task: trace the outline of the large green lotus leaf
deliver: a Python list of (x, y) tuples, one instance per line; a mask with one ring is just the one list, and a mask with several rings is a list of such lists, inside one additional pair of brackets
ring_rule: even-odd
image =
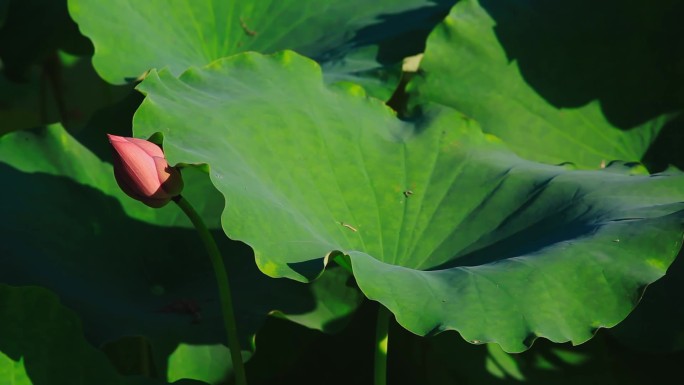
[[(69, 13), (78, 23), (81, 31), (92, 40), (95, 47), (94, 66), (103, 78), (112, 83), (120, 83), (127, 79), (136, 78), (149, 69), (167, 67), (176, 75), (190, 66), (204, 65), (216, 59), (240, 52), (255, 51), (268, 53), (283, 49), (292, 49), (330, 64), (332, 80), (351, 76), (377, 90), (379, 80), (389, 76), (389, 81), (380, 86), (379, 97), (386, 97), (396, 85), (398, 78), (383, 68), (383, 64), (396, 63), (404, 57), (421, 51), (428, 32), (447, 12), (454, 0), (437, 0), (329, 1), (323, 3), (315, 1), (268, 0), (246, 1), (212, 0), (193, 1), (177, 0), (172, 1), (158, 0), (141, 2), (133, 0), (115, 0), (106, 2), (91, 0), (69, 0)], [(361, 48), (369, 45), (377, 45), (377, 50)]]
[[(14, 287), (0, 284), (0, 372), (0, 376), (2, 384), (23, 385), (44, 385), (139, 384), (166, 384), (166, 382), (135, 377), (127, 377), (119, 375), (108, 361), (105, 355), (89, 344), (84, 338), (80, 321), (74, 312), (63, 306), (54, 294), (42, 288), (34, 287)], [(188, 381), (184, 384), (196, 383)]]
[[(430, 34), (421, 68), (424, 76), (415, 78), (408, 88), (418, 103), (428, 100), (453, 107), (478, 121), (484, 131), (500, 137), (518, 154), (525, 158), (547, 163), (573, 162), (583, 168), (596, 168), (612, 160), (639, 161), (666, 121), (665, 113), (678, 107), (671, 95), (684, 89), (680, 75), (672, 74), (670, 68), (682, 50), (668, 46), (669, 37), (659, 37), (663, 30), (682, 23), (675, 19), (668, 20), (669, 6), (654, 6), (644, 13), (642, 2), (609, 0), (600, 4), (587, 0), (563, 2), (554, 7), (543, 1), (465, 0), (458, 3), (444, 21)], [(666, 0), (657, 3), (672, 3)]]
[[(167, 358), (179, 344), (210, 345), (225, 342), (217, 290), (206, 253), (193, 229), (175, 226), (171, 219), (150, 217), (144, 222), (133, 218), (122, 207), (129, 198), (120, 194), (112, 176), (111, 167), (101, 162), (73, 139), (59, 125), (28, 131), (19, 131), (0, 137), (0, 176), (4, 182), (0, 194), (1, 231), (5, 236), (0, 250), (4, 264), (0, 272), (0, 282), (16, 285), (40, 285), (53, 291), (82, 318), (87, 336), (95, 346), (125, 335), (144, 335), (150, 340), (158, 369), (163, 373), (167, 366)], [(252, 350), (253, 335), (270, 313), (276, 311), (306, 326), (326, 331), (339, 331), (362, 298), (357, 289), (346, 284), (349, 274), (341, 268), (318, 285), (310, 286), (287, 280), (273, 280), (260, 273), (256, 267), (251, 250), (241, 243), (231, 241), (218, 229), (215, 233), (229, 269), (242, 345), (246, 351)], [(211, 186), (202, 172), (187, 168), (182, 172), (192, 181)], [(188, 183), (188, 197), (200, 207), (203, 196)], [(209, 200), (223, 197), (214, 191), (204, 190), (204, 197)], [(177, 377), (184, 371), (182, 367), (172, 367)], [(155, 210), (142, 206), (131, 210)], [(169, 209), (180, 210), (172, 204)]]
[(147, 95), (133, 121), (136, 135), (164, 134), (166, 154), (172, 162), (209, 163), (211, 180), (227, 198), (222, 220), (225, 233), (252, 246), (260, 269), (269, 275), (307, 281), (319, 275), (328, 257), (349, 256), (356, 281), (366, 296), (385, 304), (405, 328), (422, 335), (455, 328), (469, 341), (497, 342), (508, 351), (522, 351), (537, 337), (579, 343), (589, 339), (597, 328), (614, 326), (634, 308), (645, 286), (662, 276), (682, 244), (684, 180), (681, 176), (637, 176), (629, 165), (617, 164), (602, 171), (575, 171), (521, 160), (496, 139), (483, 134), (474, 121), (450, 109), (425, 106), (423, 116), (410, 123), (398, 120), (390, 109), (374, 98), (367, 98), (360, 87), (325, 87), (318, 64), (289, 51), (270, 56), (248, 53), (216, 61), (201, 69), (193, 67), (176, 79), (170, 71), (152, 72), (138, 88)]

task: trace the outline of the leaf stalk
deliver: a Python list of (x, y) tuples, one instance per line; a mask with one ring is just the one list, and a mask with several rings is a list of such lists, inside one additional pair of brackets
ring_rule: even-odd
[(202, 219), (190, 203), (180, 195), (172, 199), (182, 210), (188, 217), (195, 227), (209, 255), (215, 275), (218, 286), (221, 305), (225, 329), (227, 334), (228, 344), (231, 355), (236, 384), (239, 385), (247, 385), (246, 375), (239, 342), (231, 292), (228, 278), (222, 256), (214, 239)]
[(388, 337), (389, 337), (388, 330), (391, 313), (386, 307), (379, 303), (376, 328), (375, 345), (374, 376), (374, 385), (386, 385)]

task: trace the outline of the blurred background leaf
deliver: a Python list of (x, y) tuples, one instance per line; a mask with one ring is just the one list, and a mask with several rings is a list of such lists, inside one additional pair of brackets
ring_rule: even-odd
[[(69, 309), (62, 306), (57, 296), (44, 288), (34, 287), (16, 287), (0, 284), (0, 373), (1, 383), (16, 385), (90, 385), (94, 384), (139, 385), (161, 385), (167, 382), (135, 377), (125, 377), (118, 374), (108, 361), (105, 355), (89, 344), (84, 338), (78, 317)], [(197, 382), (184, 381), (176, 384), (192, 385)]]

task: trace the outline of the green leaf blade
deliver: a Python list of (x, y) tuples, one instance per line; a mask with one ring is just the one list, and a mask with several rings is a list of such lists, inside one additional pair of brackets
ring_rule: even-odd
[[(569, 48), (565, 60), (568, 67), (580, 68), (599, 59), (588, 58), (590, 52), (605, 50), (598, 42), (613, 35), (611, 22), (576, 26), (556, 26), (546, 21), (538, 21), (547, 10), (541, 3), (520, 3), (513, 5), (500, 1), (461, 1), (429, 37), (421, 68), (423, 75), (415, 78), (408, 86), (414, 98), (413, 103), (435, 102), (455, 108), (478, 121), (485, 132), (498, 136), (519, 155), (527, 159), (553, 164), (571, 162), (582, 168), (595, 169), (612, 160), (637, 161), (641, 159), (669, 117), (662, 112), (672, 112), (672, 107), (651, 115), (647, 118), (629, 119), (629, 123), (616, 121), (626, 119), (607, 116), (606, 106), (601, 99), (588, 99), (584, 95), (581, 103), (563, 105), (537, 90), (559, 92), (552, 86), (557, 83), (588, 88), (592, 85), (586, 78), (592, 76), (603, 76), (593, 85), (628, 82), (634, 77), (630, 66), (640, 64), (615, 62), (615, 68), (608, 70), (599, 62), (596, 68), (585, 68), (583, 73), (576, 73), (566, 68), (554, 68), (562, 54), (554, 51), (565, 43), (586, 46)], [(598, 90), (595, 98), (605, 97), (611, 102), (630, 103), (626, 95), (614, 95), (614, 89)], [(634, 111), (653, 110), (653, 101), (646, 101), (642, 95), (634, 96), (637, 106), (630, 106)], [(545, 35), (559, 36), (553, 50), (543, 49), (548, 40)], [(609, 60), (621, 60), (622, 56), (615, 53)], [(523, 33), (530, 33), (535, 38), (524, 40)], [(533, 75), (543, 79), (532, 83), (530, 79)], [(639, 13), (631, 6), (626, 6), (629, 12)], [(583, 36), (596, 36), (595, 42)], [(573, 16), (577, 10), (567, 11)], [(534, 57), (532, 63), (526, 55)], [(518, 56), (511, 56), (514, 49)], [(626, 107), (623, 112), (630, 114)]]
[(384, 97), (389, 97), (399, 81), (398, 70), (386, 71), (385, 64), (398, 64), (403, 57), (418, 53), (424, 41), (424, 36), (454, 0), (427, 1), (423, 0), (384, 0), (371, 3), (362, 1), (343, 1), (311, 2), (262, 0), (246, 2), (232, 2), (220, 0), (196, 1), (148, 1), (114, 0), (106, 3), (89, 0), (69, 0), (69, 11), (82, 33), (90, 38), (95, 46), (94, 65), (100, 75), (109, 82), (116, 84), (139, 77), (152, 68), (167, 68), (176, 76), (188, 67), (205, 65), (214, 60), (241, 52), (253, 51), (267, 53), (290, 49), (327, 63), (331, 81), (351, 78), (367, 84)]
[(177, 78), (166, 72), (152, 73), (139, 87), (147, 96), (134, 120), (136, 135), (164, 134), (167, 153), (172, 162), (209, 163), (212, 181), (227, 199), (222, 221), (225, 233), (253, 246), (259, 267), (268, 275), (306, 281), (318, 276), (331, 254), (349, 254), (357, 283), (366, 296), (386, 304), (405, 328), (422, 335), (454, 328), (470, 341), (499, 343), (505, 351), (522, 352), (538, 337), (580, 343), (590, 339), (597, 328), (613, 326), (625, 317), (637, 303), (645, 286), (662, 276), (681, 246), (684, 190), (681, 175), (631, 175), (632, 167), (616, 163), (601, 171), (574, 171), (524, 160), (513, 154), (496, 138), (482, 133), (474, 121), (451, 109), (424, 105), (424, 114), (411, 122), (399, 121), (387, 107), (351, 88), (325, 88), (316, 64), (289, 51), (269, 56), (250, 53), (219, 60), (204, 68), (191, 70)]

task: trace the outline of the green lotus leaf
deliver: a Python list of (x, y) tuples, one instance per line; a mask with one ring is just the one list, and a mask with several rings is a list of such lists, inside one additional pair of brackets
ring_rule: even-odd
[[(232, 368), (226, 366), (226, 362), (231, 362), (231, 357), (229, 349), (224, 344), (204, 345), (196, 345), (180, 344), (174, 352), (169, 357), (169, 369), (167, 375), (167, 379), (172, 382), (186, 378), (197, 379), (209, 384), (222, 384), (229, 379), (232, 374)], [(243, 354), (243, 360), (246, 361), (250, 358), (250, 354)]]
[(237, 1), (216, 0), (188, 2), (156, 0), (152, 1), (118, 0), (104, 2), (91, 0), (69, 0), (69, 12), (79, 25), (81, 32), (90, 38), (96, 48), (93, 63), (99, 74), (110, 83), (121, 83), (126, 79), (137, 78), (149, 69), (167, 67), (176, 75), (190, 66), (204, 65), (216, 59), (240, 52), (253, 51), (269, 53), (284, 49), (293, 49), (326, 64), (331, 81), (351, 78), (369, 87), (378, 98), (388, 99), (398, 82), (399, 68), (385, 65), (399, 63), (402, 58), (422, 51), (427, 33), (443, 18), (454, 0), (431, 0), (331, 1), (327, 2), (279, 0)]
[(614, 164), (602, 171), (571, 171), (564, 167), (539, 164), (519, 158), (495, 138), (482, 133), (474, 121), (448, 108), (424, 106), (424, 114), (409, 122), (399, 120), (390, 109), (355, 86), (325, 87), (318, 64), (289, 51), (270, 56), (249, 53), (218, 60), (203, 68), (191, 68), (177, 78), (169, 71), (152, 72), (138, 87), (147, 97), (134, 117), (134, 132), (142, 137), (161, 131), (170, 162), (208, 163), (211, 180), (227, 200), (221, 221), (226, 234), (253, 247), (259, 268), (269, 276), (308, 281), (320, 274), (329, 258), (349, 259), (357, 283), (366, 296), (388, 306), (402, 326), (421, 336), (455, 328), (471, 342), (497, 342), (508, 352), (524, 351), (536, 337), (579, 343), (589, 340), (597, 328), (613, 326), (625, 318), (639, 300), (645, 286), (661, 277), (681, 247), (684, 187), (683, 176), (631, 175), (636, 168), (629, 164)]
[(12, 380), (11, 384), (22, 385), (30, 385), (32, 384), (29, 378), (24, 365), (23, 358), (19, 358), (16, 362), (9, 357), (0, 352), (0, 375), (2, 378)]
[[(97, 346), (123, 336), (146, 336), (150, 341), (157, 369), (163, 374), (170, 364), (175, 378), (184, 377), (183, 373), (199, 363), (185, 365), (166, 361), (179, 344), (210, 345), (223, 343), (225, 338), (216, 284), (207, 255), (194, 229), (187, 228), (173, 213), (148, 216), (141, 211), (153, 211), (119, 192), (110, 165), (102, 162), (77, 142), (58, 125), (11, 133), (0, 137), (0, 176), (4, 182), (0, 194), (0, 214), (5, 220), (0, 225), (4, 238), (2, 248), (3, 266), (0, 270), (0, 282), (15, 285), (35, 285), (47, 288), (59, 295), (64, 303), (78, 313), (90, 342)], [(252, 350), (253, 337), (269, 313), (276, 311), (308, 327), (331, 332), (343, 327), (362, 299), (358, 289), (345, 283), (351, 274), (340, 268), (318, 285), (310, 286), (288, 280), (273, 280), (263, 275), (256, 267), (251, 250), (243, 244), (228, 240), (220, 229), (214, 234), (228, 265), (242, 346), (246, 352)], [(206, 174), (196, 168), (185, 168), (183, 173), (186, 178), (187, 198), (200, 208), (222, 207), (222, 197), (211, 185)], [(206, 217), (215, 220), (214, 227), (218, 227), (218, 218), (209, 212)], [(232, 370), (228, 359), (224, 371)], [(167, 209), (181, 211), (170, 204)]]
[[(138, 377), (127, 377), (119, 375), (103, 353), (97, 350), (86, 341), (82, 331), (80, 321), (74, 312), (63, 306), (55, 295), (46, 289), (35, 287), (14, 287), (0, 284), (0, 321), (3, 326), (0, 330), (0, 374), (3, 384), (23, 385), (100, 384), (106, 385), (113, 384), (160, 385), (166, 382)], [(182, 382), (189, 385), (196, 382)]]
[(480, 123), (484, 131), (500, 137), (519, 155), (527, 159), (554, 164), (571, 161), (581, 168), (596, 169), (612, 160), (640, 161), (671, 113), (682, 106), (671, 96), (684, 91), (684, 85), (671, 62), (682, 60), (680, 50), (671, 46), (665, 34), (680, 35), (681, 23), (672, 17), (669, 5), (654, 5), (645, 14), (641, 3), (634, 1), (606, 1), (599, 5), (590, 1), (563, 2), (563, 6), (553, 7), (542, 1), (464, 0), (455, 5), (447, 17), (429, 36), (421, 68), (423, 76), (416, 77), (408, 87), (415, 103), (437, 102), (457, 109)]

